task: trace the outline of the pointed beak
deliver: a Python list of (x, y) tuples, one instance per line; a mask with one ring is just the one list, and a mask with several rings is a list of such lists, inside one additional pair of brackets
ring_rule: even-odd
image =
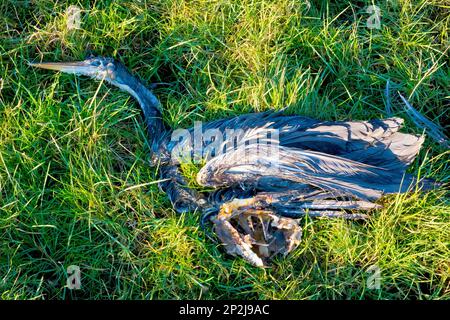
[(83, 61), (77, 62), (57, 62), (35, 63), (30, 63), (29, 66), (36, 67), (44, 69), (59, 71), (72, 74), (76, 74), (89, 75), (95, 72), (96, 68), (90, 65)]

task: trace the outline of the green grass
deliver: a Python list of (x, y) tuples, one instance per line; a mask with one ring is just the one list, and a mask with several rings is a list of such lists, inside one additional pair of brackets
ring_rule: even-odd
[[(383, 198), (385, 208), (374, 212), (369, 222), (311, 219), (303, 219), (304, 238), (299, 248), (287, 258), (276, 260), (270, 269), (257, 269), (238, 259), (230, 258), (199, 229), (199, 214), (176, 215), (156, 184), (157, 174), (150, 166), (143, 122), (136, 103), (125, 93), (88, 79), (33, 69), (27, 65), (27, 61), (64, 61), (84, 58), (88, 51), (117, 58), (147, 82), (169, 82), (155, 90), (164, 107), (164, 119), (173, 127), (188, 127), (198, 120), (204, 121), (242, 113), (287, 107), (287, 112), (328, 120), (345, 119), (364, 120), (385, 117), (383, 91), (387, 78), (396, 84), (416, 108), (441, 125), (448, 123), (450, 102), (450, 70), (448, 64), (450, 6), (445, 0), (375, 1), (381, 10), (381, 29), (366, 28), (368, 1), (338, 2), (310, 1), (310, 5), (292, 0), (187, 1), (177, 0), (105, 1), (3, 0), (0, 7), (0, 299), (176, 299), (180, 298), (311, 299), (450, 299), (450, 210), (447, 192), (442, 190), (426, 194), (417, 192)], [(428, 139), (410, 172), (446, 183), (450, 180), (450, 152)], [(68, 30), (65, 12), (70, 3), (83, 8), (81, 30)], [(66, 286), (66, 270), (69, 265), (79, 265), (82, 273), (82, 290), (69, 290)], [(382, 273), (380, 290), (367, 288), (368, 267), (377, 265)], [(404, 132), (422, 133), (407, 117)], [(184, 172), (193, 176), (195, 169), (186, 167)], [(394, 115), (406, 117), (398, 107)]]

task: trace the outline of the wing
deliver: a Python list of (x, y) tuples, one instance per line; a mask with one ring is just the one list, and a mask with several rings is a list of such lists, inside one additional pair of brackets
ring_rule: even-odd
[(266, 144), (243, 145), (233, 151), (225, 153), (208, 161), (204, 167), (198, 172), (197, 179), (198, 183), (206, 186), (217, 187), (228, 187), (238, 185), (245, 189), (255, 188), (262, 191), (275, 191), (295, 189), (307, 185), (332, 192), (338, 197), (343, 196), (350, 196), (365, 200), (374, 200), (380, 198), (383, 193), (405, 192), (414, 180), (410, 175), (405, 174), (405, 170), (389, 170), (336, 156), (318, 152), (280, 146), (275, 149)]
[(403, 119), (399, 118), (391, 118), (383, 120), (336, 122), (325, 122), (311, 128), (306, 129), (304, 132), (299, 132), (284, 145), (294, 147), (321, 152), (338, 156), (374, 166), (380, 167), (391, 170), (404, 170), (414, 159), (418, 153), (424, 140), (424, 136), (418, 136), (410, 134), (405, 134), (397, 131), (403, 126)]

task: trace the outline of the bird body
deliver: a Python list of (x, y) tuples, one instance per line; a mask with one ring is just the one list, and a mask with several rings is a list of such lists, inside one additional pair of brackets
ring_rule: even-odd
[[(84, 61), (72, 63), (46, 63), (32, 64), (37, 67), (90, 76), (95, 79), (102, 79), (130, 93), (137, 101), (142, 109), (148, 132), (152, 155), (152, 163), (158, 165), (161, 178), (160, 187), (168, 196), (176, 212), (200, 211), (213, 222), (216, 234), (231, 254), (239, 255), (256, 266), (263, 266), (268, 258), (278, 253), (287, 254), (298, 245), (302, 231), (295, 219), (307, 214), (320, 217), (340, 217), (350, 219), (368, 218), (366, 214), (349, 213), (354, 210), (367, 211), (381, 207), (374, 202), (387, 193), (406, 192), (417, 179), (406, 173), (407, 166), (416, 158), (425, 137), (398, 132), (404, 121), (399, 118), (378, 119), (367, 121), (321, 121), (302, 116), (286, 115), (281, 112), (252, 113), (226, 119), (220, 119), (203, 124), (202, 132), (212, 132), (223, 137), (227, 132), (239, 130), (239, 138), (237, 143), (228, 138), (218, 141), (217, 138), (200, 140), (200, 150), (206, 150), (215, 143), (215, 153), (200, 153), (206, 162), (197, 175), (197, 181), (200, 185), (216, 188), (211, 194), (204, 194), (188, 188), (184, 177), (179, 168), (179, 160), (173, 156), (175, 150), (183, 150), (190, 155), (196, 154), (195, 147), (190, 139), (173, 139), (174, 131), (167, 129), (162, 120), (162, 108), (156, 96), (135, 77), (130, 74), (123, 65), (110, 58), (91, 57)], [(195, 127), (182, 131), (190, 137), (195, 136)], [(430, 181), (422, 181), (422, 186), (427, 189), (433, 185)]]

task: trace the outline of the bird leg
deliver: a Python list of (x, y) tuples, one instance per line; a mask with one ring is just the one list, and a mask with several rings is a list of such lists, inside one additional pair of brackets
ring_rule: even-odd
[(307, 215), (311, 217), (341, 218), (355, 220), (368, 218), (368, 214), (354, 213), (349, 213), (348, 211), (358, 210), (359, 211), (368, 211), (381, 208), (381, 205), (367, 201), (348, 199), (339, 200), (333, 199), (333, 195), (327, 192), (303, 193), (299, 190), (282, 193), (260, 193), (255, 196), (255, 201), (269, 207), (282, 216), (294, 218), (299, 218)]
[(160, 174), (161, 180), (159, 183), (159, 188), (167, 194), (174, 208), (177, 213), (182, 213), (198, 211), (203, 211), (208, 207), (207, 202), (202, 194), (192, 189), (188, 188), (187, 183), (182, 175), (178, 166), (170, 164), (163, 164), (160, 169)]

